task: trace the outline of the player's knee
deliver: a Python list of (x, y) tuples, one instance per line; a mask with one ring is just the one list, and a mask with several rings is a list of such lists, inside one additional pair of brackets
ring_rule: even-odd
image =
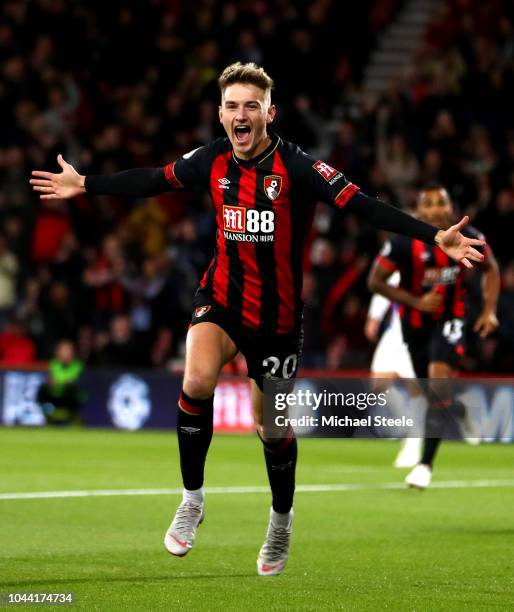
[(371, 388), (374, 393), (383, 393), (387, 391), (395, 381), (395, 376), (391, 372), (391, 375), (388, 374), (387, 377), (381, 376), (376, 374), (372, 376), (370, 384)]
[(268, 433), (265, 429), (262, 423), (257, 423), (256, 421), (255, 425), (255, 429), (258, 436), (263, 443), (266, 443), (269, 434)]
[(215, 376), (210, 376), (203, 373), (198, 373), (195, 372), (188, 374), (184, 377), (183, 388), (186, 394), (190, 397), (196, 399), (205, 399), (209, 398), (213, 395), (217, 381)]
[(272, 448), (276, 446), (280, 446), (285, 442), (295, 437), (293, 429), (289, 426), (279, 427), (275, 425), (271, 426), (262, 425), (256, 425), (256, 431), (265, 448)]

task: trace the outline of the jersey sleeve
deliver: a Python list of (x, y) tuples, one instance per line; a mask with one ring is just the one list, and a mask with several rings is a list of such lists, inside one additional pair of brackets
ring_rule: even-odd
[(298, 149), (294, 159), (295, 173), (298, 181), (304, 190), (305, 188), (314, 200), (324, 202), (342, 209), (350, 199), (354, 195), (359, 191), (359, 187), (349, 181), (342, 172), (334, 168), (322, 160), (318, 160)]
[(175, 161), (168, 164), (164, 167), (164, 171), (165, 177), (171, 188), (175, 190), (185, 189), (204, 188), (208, 187), (209, 183), (210, 170), (213, 158), (213, 143), (195, 149), (185, 154)]
[(210, 170), (214, 156), (213, 150), (218, 146), (218, 140), (187, 153), (177, 160), (163, 167), (155, 168), (137, 168), (108, 175), (87, 175), (85, 179), (85, 188), (87, 193), (101, 195), (113, 195), (139, 197), (149, 197), (172, 190), (183, 189), (191, 189), (197, 187), (208, 187)]

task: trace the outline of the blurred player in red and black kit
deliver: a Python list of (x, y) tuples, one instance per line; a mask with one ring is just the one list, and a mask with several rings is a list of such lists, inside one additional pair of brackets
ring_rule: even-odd
[[(463, 266), (451, 261), (439, 246), (429, 246), (416, 239), (395, 236), (384, 245), (371, 270), (368, 282), (369, 289), (386, 297), (400, 305), (403, 338), (408, 347), (416, 375), (420, 379), (436, 379), (428, 385), (429, 408), (427, 412), (424, 446), (421, 461), (405, 479), (409, 486), (425, 488), (430, 484), (433, 461), (440, 443), (445, 421), (451, 411), (458, 419), (465, 435), (471, 433), (464, 406), (453, 400), (450, 386), (443, 381), (455, 377), (457, 364), (465, 349), (465, 294)], [(485, 337), (498, 327), (496, 311), (500, 287), (500, 276), (497, 263), (489, 247), (485, 245), (484, 259), (480, 265), (483, 275), (482, 289), (483, 309), (474, 326), (474, 331)], [(448, 227), (452, 223), (454, 214), (452, 203), (447, 191), (439, 186), (430, 186), (420, 191), (417, 201), (416, 212), (419, 218), (440, 228)], [(393, 287), (386, 281), (396, 270), (400, 271), (400, 287)], [(474, 238), (484, 238), (476, 229), (468, 226), (462, 230), (464, 235)]]
[(483, 256), (474, 248), (483, 242), (466, 238), (460, 231), (467, 219), (444, 232), (362, 193), (341, 172), (302, 152), (298, 147), (267, 131), (277, 112), (270, 99), (273, 82), (263, 69), (253, 64), (227, 66), (219, 79), (221, 94), (219, 117), (227, 136), (194, 150), (162, 168), (129, 170), (109, 176), (82, 176), (59, 156), (60, 174), (35, 171), (31, 182), (42, 198), (68, 198), (83, 193), (147, 197), (170, 190), (198, 188), (211, 193), (217, 222), (217, 239), (214, 257), (196, 293), (192, 323), (187, 335), (185, 372), (179, 406), (177, 427), (184, 491), (183, 500), (164, 539), (168, 552), (183, 557), (192, 547), (197, 527), (204, 515), (204, 465), (213, 430), (213, 395), (222, 367), (240, 351), (245, 355), (252, 384), (253, 409), (257, 430), (262, 441), (272, 495), (269, 527), (257, 561), (259, 575), (280, 574), (287, 562), (292, 524), (297, 448), (293, 430), (287, 430), (279, 440), (263, 427), (263, 378), (290, 379), (296, 375), (301, 348), (302, 305), (301, 300), (303, 253), (317, 200), (324, 201), (337, 208), (349, 210), (376, 227), (407, 235), (434, 245), (436, 241), (447, 254), (471, 267), (471, 260), (480, 261)]

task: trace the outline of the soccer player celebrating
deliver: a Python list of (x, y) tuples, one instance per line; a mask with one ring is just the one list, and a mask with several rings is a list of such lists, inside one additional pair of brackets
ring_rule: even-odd
[(147, 197), (170, 190), (199, 188), (211, 193), (217, 225), (216, 251), (195, 295), (195, 305), (187, 338), (183, 386), (179, 401), (177, 428), (184, 497), (165, 536), (165, 547), (172, 555), (183, 556), (192, 548), (197, 527), (204, 517), (204, 466), (213, 430), (213, 395), (221, 369), (239, 350), (245, 356), (252, 385), (252, 398), (255, 423), (264, 448), (264, 454), (272, 495), (269, 527), (257, 561), (259, 575), (273, 575), (282, 572), (288, 558), (292, 525), (297, 445), (293, 430), (288, 429), (279, 440), (263, 424), (263, 378), (291, 379), (295, 376), (301, 351), (302, 306), (301, 301), (303, 251), (309, 231), (316, 201), (322, 200), (340, 209), (346, 208), (377, 227), (441, 246), (443, 252), (468, 266), (484, 257), (474, 248), (484, 241), (465, 237), (460, 231), (467, 219), (444, 232), (364, 194), (339, 171), (301, 151), (296, 145), (284, 141), (277, 135), (267, 131), (277, 112), (271, 101), (272, 79), (258, 65), (237, 63), (225, 68), (219, 79), (221, 98), (218, 115), (227, 135), (193, 151), (164, 167), (151, 169), (139, 168), (110, 175), (82, 176), (59, 156), (60, 174), (35, 171), (31, 182), (42, 198), (70, 198), (82, 193)]
[[(452, 408), (462, 427), (464, 435), (470, 435), (470, 424), (466, 417), (464, 406), (455, 401), (451, 392), (451, 386), (443, 381), (454, 377), (459, 358), (464, 352), (465, 313), (463, 267), (450, 261), (443, 249), (435, 245), (427, 245), (416, 239), (397, 236), (385, 243), (380, 255), (376, 259), (368, 280), (369, 289), (401, 305), (401, 314), (403, 338), (407, 344), (416, 375), (422, 379), (437, 379), (429, 385), (428, 393), (429, 407), (426, 414), (424, 447), (420, 463), (407, 475), (406, 482), (409, 486), (424, 489), (430, 484), (434, 458), (440, 443), (448, 410)], [(484, 273), (482, 286), (483, 310), (473, 327), (484, 338), (498, 327), (496, 309), (500, 286), (500, 277), (497, 262), (487, 245), (481, 267)], [(452, 222), (454, 212), (451, 200), (446, 190), (437, 185), (420, 191), (417, 202), (416, 211), (418, 217), (440, 228), (448, 227)], [(394, 287), (386, 281), (398, 269), (401, 275), (400, 286)], [(462, 231), (467, 237), (483, 238), (478, 231), (468, 226)]]

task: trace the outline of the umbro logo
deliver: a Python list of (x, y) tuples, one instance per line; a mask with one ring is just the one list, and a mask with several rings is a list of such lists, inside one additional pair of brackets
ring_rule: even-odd
[(180, 428), (182, 432), (189, 434), (197, 434), (199, 433), (201, 429), (200, 428), (183, 426), (181, 427)]
[(420, 254), (420, 257), (422, 261), (427, 261), (431, 256), (430, 252), (426, 251), (422, 251)]
[(292, 465), (292, 461), (291, 461), (281, 464), (272, 464), (271, 469), (273, 471), (283, 471), (290, 468)]
[(219, 187), (221, 189), (229, 189), (230, 184), (230, 180), (226, 178), (220, 178), (222, 179), (218, 179)]

